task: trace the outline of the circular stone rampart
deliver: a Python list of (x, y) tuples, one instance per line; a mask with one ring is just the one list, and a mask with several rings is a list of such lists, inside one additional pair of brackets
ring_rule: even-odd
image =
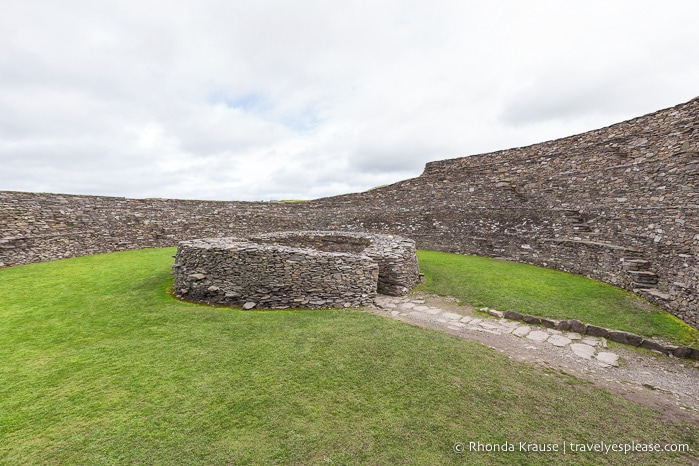
[(299, 307), (310, 308), (348, 307), (370, 304), (377, 292), (393, 295), (403, 295), (419, 282), (419, 273), (414, 242), (398, 236), (345, 232), (292, 231), (258, 235), (248, 239), (232, 238), (208, 238), (180, 242), (173, 270), (175, 277), (174, 291), (176, 296), (192, 301), (236, 306), (279, 309)]

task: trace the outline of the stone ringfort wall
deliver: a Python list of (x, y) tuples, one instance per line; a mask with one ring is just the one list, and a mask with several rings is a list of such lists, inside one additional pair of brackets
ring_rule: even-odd
[(253, 236), (247, 240), (236, 238), (208, 238), (180, 242), (173, 267), (175, 277), (174, 292), (178, 297), (192, 301), (239, 306), (246, 308), (270, 308), (281, 309), (299, 307), (321, 308), (365, 305), (372, 302), (377, 292), (399, 296), (407, 293), (420, 280), (414, 242), (394, 235), (336, 232), (294, 231)]
[(247, 236), (279, 230), (339, 230), (397, 234), (414, 239), (419, 248), (498, 257), (578, 273), (637, 292), (699, 329), (699, 98), (690, 102), (601, 129), (553, 141), (486, 154), (428, 163), (422, 176), (365, 192), (299, 203), (214, 202), (155, 199), (138, 200), (119, 198), (8, 192), (0, 192), (0, 264), (6, 266), (100, 252), (143, 247), (175, 245), (178, 241), (200, 237)]

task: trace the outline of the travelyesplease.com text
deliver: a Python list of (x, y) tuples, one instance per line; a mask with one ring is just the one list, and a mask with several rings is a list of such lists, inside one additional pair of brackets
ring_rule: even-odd
[(623, 454), (645, 452), (690, 452), (689, 444), (667, 444), (635, 442), (625, 443), (608, 443), (604, 441), (592, 443), (564, 442), (558, 443), (542, 443), (520, 442), (487, 443), (476, 441), (470, 441), (463, 443), (455, 443), (454, 448), (455, 453), (476, 452), (490, 453), (505, 452), (530, 452), (574, 454), (590, 452), (607, 454), (614, 453), (619, 453)]

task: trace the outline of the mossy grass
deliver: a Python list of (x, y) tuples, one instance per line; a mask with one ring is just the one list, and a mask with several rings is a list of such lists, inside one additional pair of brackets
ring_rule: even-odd
[(440, 295), (450, 295), (477, 307), (485, 306), (501, 310), (512, 310), (531, 315), (556, 319), (577, 319), (586, 323), (634, 333), (649, 337), (656, 337), (675, 343), (699, 347), (699, 332), (669, 313), (633, 294), (619, 288), (580, 276), (546, 268), (483, 257), (461, 255), (430, 251), (418, 251), (421, 272), (425, 274), (426, 281), (420, 288)]
[[(515, 362), (487, 347), (356, 310), (244, 311), (179, 302), (168, 293), (172, 248), (117, 253), (0, 269), (0, 464), (436, 464), (559, 464), (568, 461), (578, 464), (685, 464), (699, 450), (699, 429), (662, 420), (660, 413), (625, 400), (564, 373)], [(486, 444), (613, 442), (681, 443), (690, 445), (691, 453), (650, 453), (624, 454), (579, 453), (565, 458), (559, 453), (492, 453), (467, 451), (470, 441)], [(456, 443), (465, 444), (465, 453), (454, 453)]]

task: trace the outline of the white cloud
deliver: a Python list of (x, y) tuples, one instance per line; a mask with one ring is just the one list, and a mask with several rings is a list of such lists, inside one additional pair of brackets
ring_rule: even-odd
[(694, 1), (501, 1), (396, 1), (301, 2), (157, 1), (54, 2), (29, 0), (5, 6), (0, 22), (0, 189), (34, 190), (147, 197), (171, 197), (250, 200), (317, 197), (363, 190), (418, 175), (425, 162), (523, 145), (585, 131), (689, 100), (698, 95), (699, 69), (699, 31), (693, 23), (699, 8)]

